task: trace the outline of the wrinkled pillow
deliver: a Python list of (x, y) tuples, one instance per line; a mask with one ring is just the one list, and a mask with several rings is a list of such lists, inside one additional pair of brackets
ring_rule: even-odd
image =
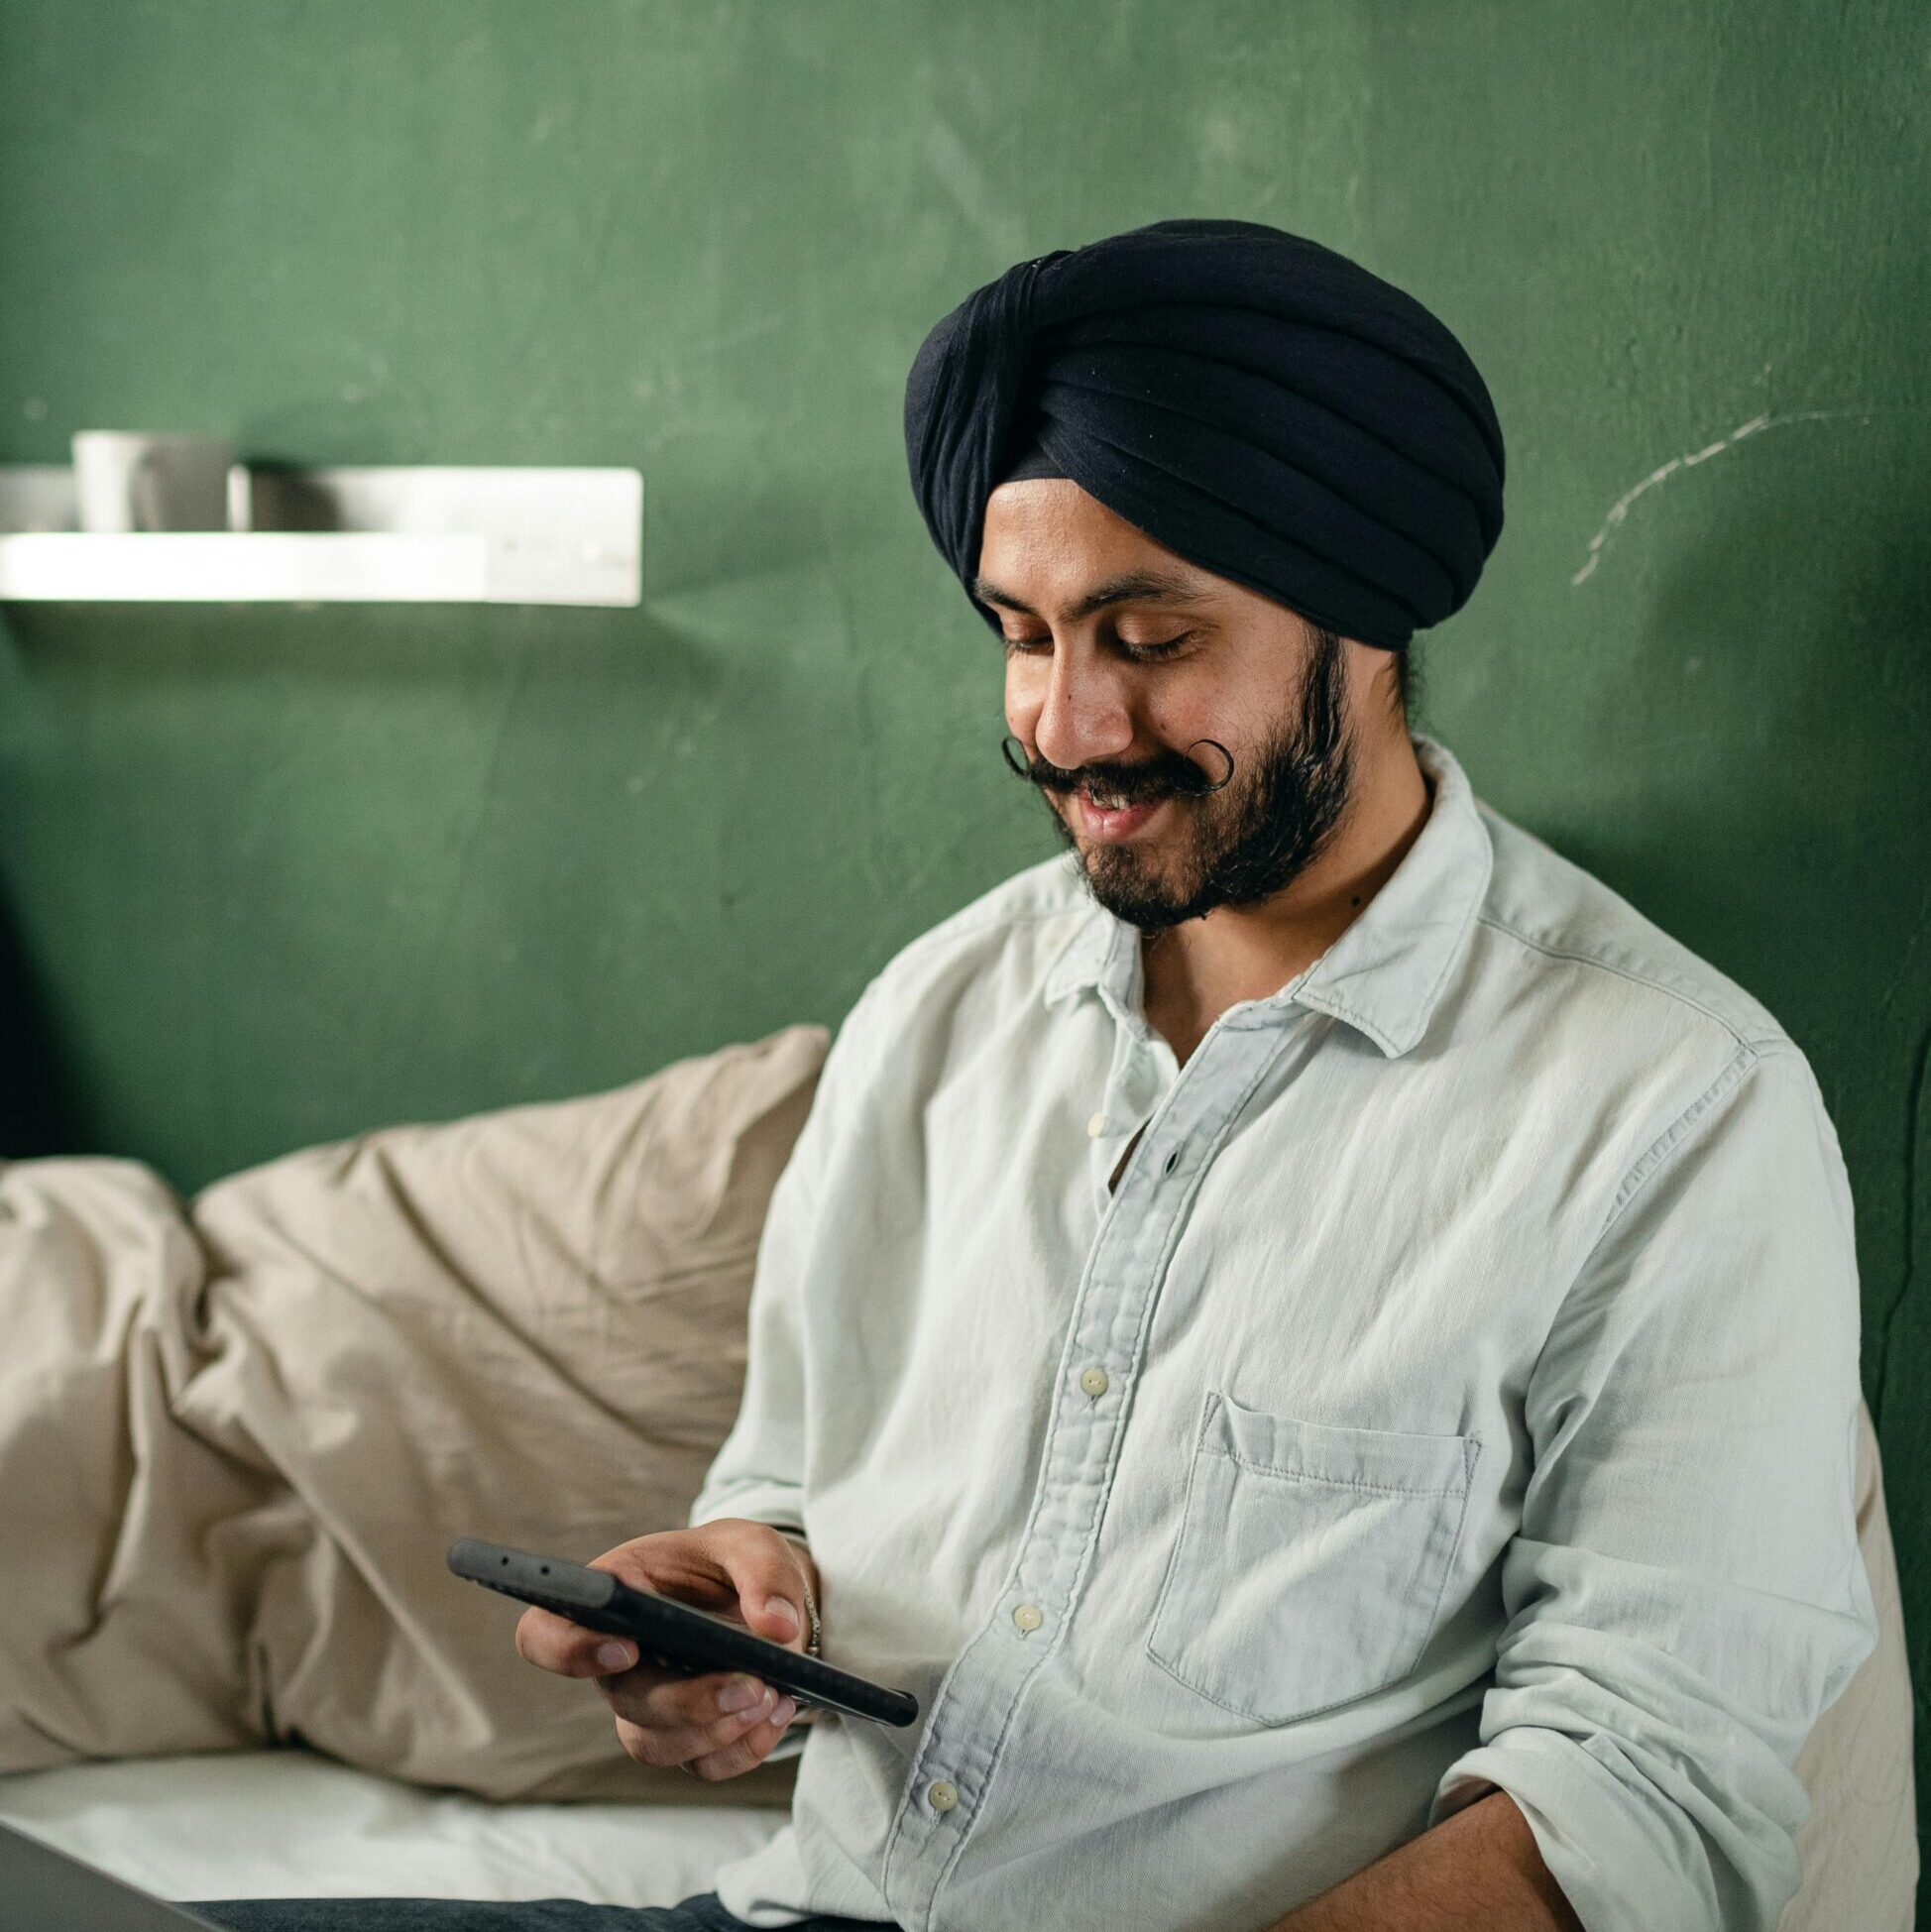
[[(24, 1162), (0, 1172), (0, 1322), (39, 1309), (32, 1359), (0, 1367), (0, 1495), (38, 1494), (31, 1525), (10, 1506), (0, 1524), (0, 1566), (10, 1619), (33, 1627), (0, 1644), (1, 1767), (298, 1740), (357, 1765), (495, 1797), (692, 1797), (690, 1779), (628, 1761), (596, 1692), (525, 1665), (511, 1643), (519, 1606), (448, 1574), (446, 1545), (467, 1534), (586, 1560), (625, 1537), (681, 1526), (740, 1399), (749, 1284), (769, 1195), (807, 1114), (830, 1035), (803, 1025), (676, 1065), (613, 1092), (430, 1126), (394, 1127), (289, 1156), (214, 1185), (181, 1213), (150, 1174), (127, 1163)], [(785, 1762), (705, 1791), (720, 1802), (782, 1803), (795, 1769)]]

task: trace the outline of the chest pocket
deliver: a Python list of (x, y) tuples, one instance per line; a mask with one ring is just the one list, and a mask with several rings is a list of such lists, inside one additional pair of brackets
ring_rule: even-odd
[(1208, 1391), (1180, 1524), (1145, 1645), (1151, 1658), (1184, 1685), (1242, 1717), (1271, 1726), (1309, 1716), (1383, 1688), (1412, 1671), (1432, 1632), (1459, 1541), (1480, 1441), (1469, 1436), (1410, 1434), (1317, 1424), (1243, 1406), (1220, 1391)]

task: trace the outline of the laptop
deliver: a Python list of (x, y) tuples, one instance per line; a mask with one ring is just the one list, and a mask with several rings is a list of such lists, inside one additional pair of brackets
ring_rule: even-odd
[(214, 1921), (142, 1891), (0, 1822), (0, 1932), (186, 1932), (195, 1926), (217, 1932)]

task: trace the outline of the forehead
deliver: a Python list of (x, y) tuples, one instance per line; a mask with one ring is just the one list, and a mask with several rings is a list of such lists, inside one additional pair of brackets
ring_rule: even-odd
[(1012, 600), (1041, 613), (1071, 606), (1100, 583), (1140, 574), (1172, 584), (1178, 592), (1201, 601), (1240, 594), (1242, 589), (1187, 561), (1097, 501), (1069, 478), (1042, 478), (1002, 484), (987, 499), (977, 575), (984, 590), (1009, 593)]

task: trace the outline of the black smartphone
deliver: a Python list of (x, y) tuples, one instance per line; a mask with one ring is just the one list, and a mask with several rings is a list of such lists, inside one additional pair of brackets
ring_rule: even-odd
[(740, 1625), (651, 1591), (635, 1589), (606, 1571), (474, 1538), (460, 1538), (448, 1549), (447, 1566), (458, 1576), (550, 1611), (586, 1628), (635, 1641), (641, 1659), (677, 1675), (699, 1675), (714, 1671), (745, 1671), (793, 1696), (800, 1707), (818, 1705), (902, 1728), (917, 1723), (920, 1707), (912, 1693), (884, 1687), (843, 1669), (759, 1638)]

